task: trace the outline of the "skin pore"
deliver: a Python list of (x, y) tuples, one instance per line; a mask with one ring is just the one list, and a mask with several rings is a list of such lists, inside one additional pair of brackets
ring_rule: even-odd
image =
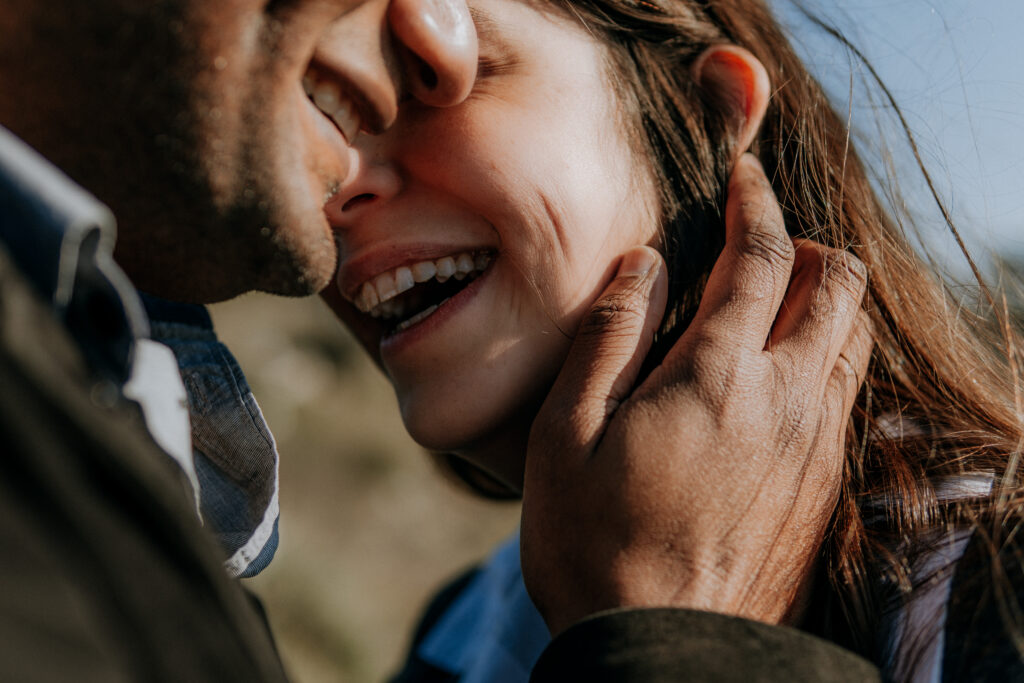
[[(379, 132), (393, 121), (398, 101), (407, 90), (444, 106), (461, 100), (472, 85), (476, 59), (475, 33), (463, 6), (408, 0), (298, 0), (293, 2), (170, 0), (101, 0), (89, 3), (43, 3), (32, 0), (11, 0), (0, 9), (4, 40), (0, 48), (0, 121), (115, 210), (119, 223), (116, 258), (138, 288), (167, 298), (198, 302), (221, 300), (254, 288), (294, 296), (320, 291), (336, 269), (333, 234), (322, 212), (324, 202), (348, 176), (351, 139), (361, 131)], [(353, 126), (344, 133), (305, 92), (301, 81), (312, 72), (349, 102)], [(404, 27), (398, 40), (386, 29), (389, 20)], [(68, 55), (75, 55), (75, 68), (69, 68)]]
[[(528, 428), (563, 361), (583, 313), (612, 276), (617, 256), (630, 247), (651, 242), (656, 234), (657, 199), (645, 166), (632, 151), (607, 75), (602, 47), (573, 19), (512, 0), (483, 0), (472, 5), (480, 39), (481, 68), (472, 95), (457, 107), (436, 111), (413, 105), (403, 108), (391, 130), (381, 136), (360, 138), (351, 183), (328, 205), (328, 215), (337, 232), (340, 251), (339, 290), (348, 299), (331, 302), (392, 380), (407, 429), (422, 446), (463, 456), (515, 487), (520, 487)], [(360, 299), (365, 284), (396, 270), (461, 254), (485, 255), (486, 269), (472, 272), (470, 285), (437, 294), (418, 294), (436, 285), (429, 280), (394, 300), (410, 302), (407, 311), (387, 323), (358, 310), (369, 302)], [(446, 296), (451, 296), (437, 311), (405, 330), (391, 331), (398, 322)]]

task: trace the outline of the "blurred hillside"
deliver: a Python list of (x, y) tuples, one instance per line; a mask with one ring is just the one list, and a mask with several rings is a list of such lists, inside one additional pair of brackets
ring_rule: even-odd
[(447, 578), (485, 557), (491, 547), (517, 528), (518, 505), (481, 502), (444, 481), (424, 454), (405, 434), (389, 385), (318, 299), (290, 300), (251, 294), (211, 309), (219, 335), (236, 355), (277, 439), (281, 458), (281, 545), (268, 571), (248, 584), (264, 599), (285, 662), (295, 683), (380, 681), (393, 672), (405, 649), (413, 626), (428, 597)]

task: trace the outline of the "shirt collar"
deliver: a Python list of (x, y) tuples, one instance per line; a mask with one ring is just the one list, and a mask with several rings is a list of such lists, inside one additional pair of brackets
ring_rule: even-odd
[(67, 326), (89, 359), (92, 366), (122, 382), (128, 378), (134, 339), (149, 336), (148, 323), (141, 304), (129, 280), (113, 260), (113, 249), (116, 233), (114, 217), (106, 207), (6, 129), (0, 127), (0, 238), (26, 277), (44, 300), (50, 301), (55, 313)]

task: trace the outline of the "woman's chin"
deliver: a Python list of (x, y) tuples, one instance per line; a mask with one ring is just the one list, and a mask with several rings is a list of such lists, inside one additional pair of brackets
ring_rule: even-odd
[[(409, 435), (420, 445), (430, 451), (454, 454), (478, 466), (515, 489), (521, 490), (530, 429), (550, 386), (549, 382), (525, 381), (527, 376), (517, 373), (511, 381), (506, 378), (482, 377), (472, 373), (467, 377), (459, 377), (456, 382), (410, 385), (395, 384), (401, 416)], [(534, 375), (549, 376), (551, 372), (535, 372)], [(473, 392), (467, 387), (478, 387)], [(479, 389), (486, 384), (486, 390)]]
[(518, 421), (507, 421), (497, 424), (473, 424), (466, 420), (446, 419), (435, 412), (420, 419), (417, 415), (402, 411), (407, 430), (414, 441), (428, 451), (454, 454), (475, 465), (514, 489), (521, 490), (529, 428), (529, 423), (524, 424)]

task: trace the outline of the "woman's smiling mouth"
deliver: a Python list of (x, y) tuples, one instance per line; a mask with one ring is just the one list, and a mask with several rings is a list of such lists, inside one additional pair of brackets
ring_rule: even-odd
[(358, 311), (377, 320), (383, 327), (383, 337), (403, 331), (426, 319), (486, 271), (494, 256), (493, 250), (463, 251), (435, 259), (422, 260), (393, 268), (364, 282), (344, 295)]

